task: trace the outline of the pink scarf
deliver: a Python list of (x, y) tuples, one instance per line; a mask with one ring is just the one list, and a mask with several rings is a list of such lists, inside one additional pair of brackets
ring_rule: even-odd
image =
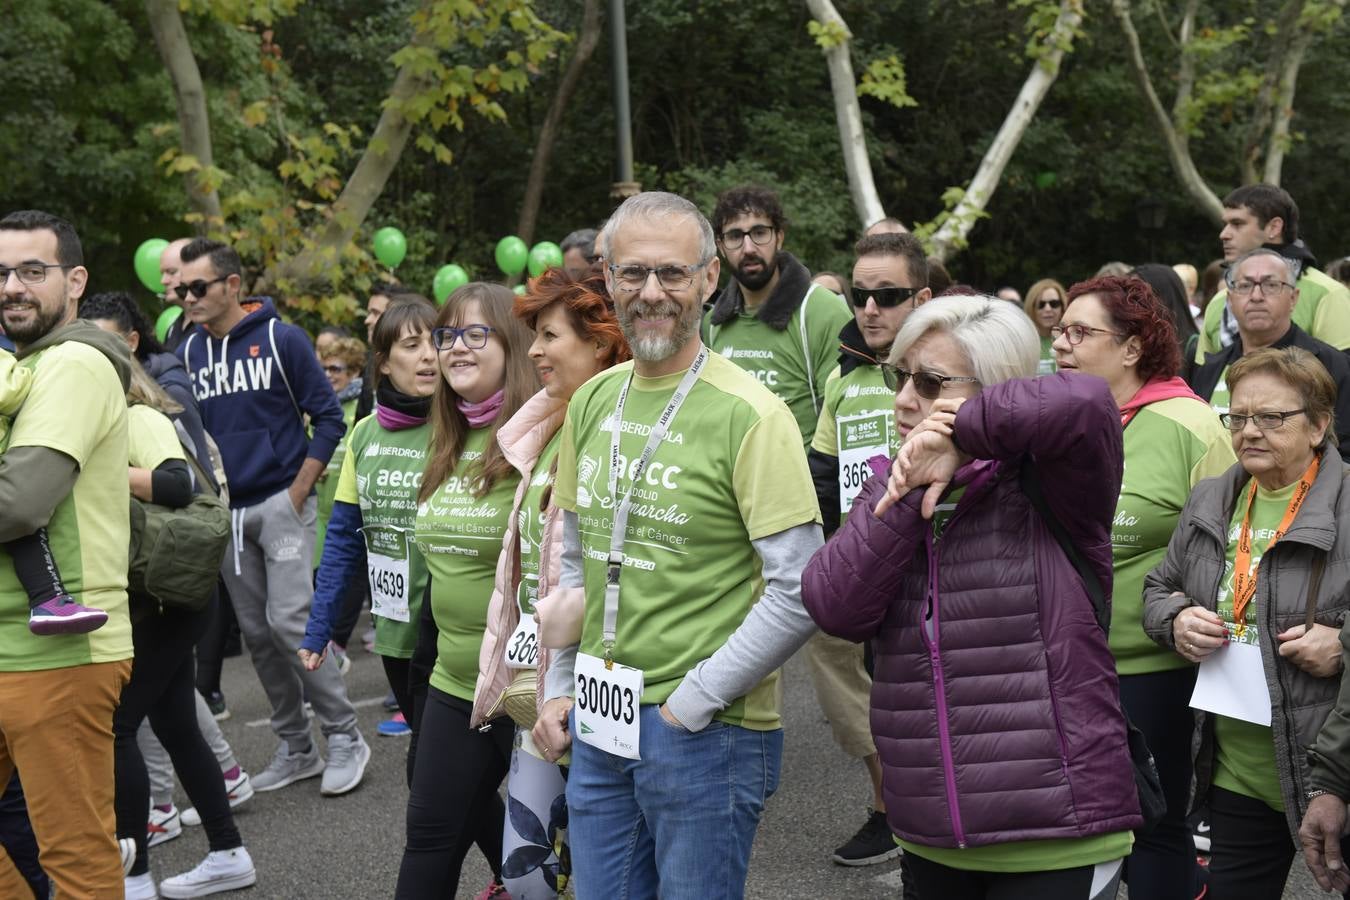
[(457, 399), (456, 404), (459, 411), (465, 415), (471, 427), (477, 428), (490, 423), (494, 421), (501, 409), (504, 399), (504, 388), (483, 401), (476, 403), (468, 402), (461, 398)]

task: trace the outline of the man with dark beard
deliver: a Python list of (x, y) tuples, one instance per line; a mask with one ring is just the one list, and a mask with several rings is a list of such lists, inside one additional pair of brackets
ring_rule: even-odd
[[(123, 880), (118, 843), (114, 840), (113, 714), (131, 671), (133, 650), (126, 588), (130, 534), (126, 384), (130, 374), (130, 351), (123, 340), (75, 317), (88, 277), (78, 236), (70, 223), (42, 211), (21, 211), (0, 218), (0, 320), (19, 349), (20, 364), (32, 370), (31, 386), (0, 461), (0, 543), (47, 528), (53, 557), (70, 596), (81, 605), (107, 611), (107, 624), (89, 633), (36, 637), (29, 633), (29, 599), (16, 574), (14, 556), (0, 552), (0, 786), (20, 768), (32, 824), (42, 851), (42, 864), (60, 896), (122, 896)], [(0, 854), (0, 897), (32, 895), (7, 854)]]
[(851, 319), (850, 311), (837, 295), (811, 282), (810, 273), (793, 255), (783, 250), (786, 222), (780, 202), (772, 191), (756, 187), (737, 187), (720, 194), (712, 218), (712, 227), (732, 278), (717, 297), (704, 321), (704, 339), (711, 349), (745, 369), (787, 404), (799, 426), (804, 448), (809, 445), (816, 428), (827, 379), (835, 364), (840, 329)]
[(649, 192), (626, 199), (606, 225), (602, 244), (609, 292), (635, 360), (602, 372), (575, 392), (562, 427), (554, 499), (564, 516), (561, 592), (580, 589), (585, 597), (579, 642), (551, 653), (535, 741), (551, 762), (571, 747), (572, 759), (566, 792), (577, 900), (626, 895), (675, 898), (742, 896), (754, 836), (765, 801), (776, 788), (782, 752), (778, 668), (814, 632), (799, 599), (800, 570), (822, 541), (819, 515), (795, 422), (783, 403), (727, 358), (709, 352), (697, 335), (701, 304), (715, 289), (718, 263), (712, 229), (693, 203), (672, 194)]

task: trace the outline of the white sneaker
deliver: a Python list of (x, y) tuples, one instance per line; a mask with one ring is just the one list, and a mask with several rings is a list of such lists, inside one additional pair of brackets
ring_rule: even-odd
[[(241, 769), (239, 775), (234, 779), (225, 778), (225, 788), (230, 809), (234, 809), (253, 797), (254, 793), (254, 788), (247, 773)], [(181, 811), (181, 823), (185, 826), (197, 827), (201, 825), (201, 817), (194, 806)]]
[(136, 856), (136, 844), (133, 838), (119, 838), (118, 842), (124, 878), (128, 876), (135, 862)]
[(125, 900), (158, 900), (159, 896), (152, 875), (147, 873), (141, 875), (126, 877), (124, 881)]
[(201, 864), (189, 872), (167, 879), (160, 883), (160, 894), (166, 898), (195, 898), (251, 886), (257, 882), (256, 871), (246, 848), (242, 846), (231, 850), (210, 852)]
[(328, 757), (322, 780), (321, 795), (334, 796), (344, 794), (354, 789), (360, 784), (371, 755), (370, 747), (358, 733), (354, 736), (343, 734), (334, 734), (328, 738)]
[(308, 752), (291, 754), (286, 741), (281, 741), (270, 764), (252, 780), (252, 789), (263, 792), (280, 789), (300, 780), (320, 775), (324, 770), (324, 759), (320, 756), (317, 746), (312, 745)]
[(147, 829), (147, 841), (149, 847), (154, 847), (173, 839), (181, 835), (182, 828), (179, 810), (171, 805), (167, 812), (154, 807), (150, 807)]

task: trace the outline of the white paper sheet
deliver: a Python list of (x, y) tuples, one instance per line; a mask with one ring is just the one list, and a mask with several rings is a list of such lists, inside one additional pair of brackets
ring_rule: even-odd
[(1193, 694), (1190, 703), (1191, 707), (1266, 726), (1271, 726), (1270, 697), (1259, 646), (1231, 641), (1201, 662)]

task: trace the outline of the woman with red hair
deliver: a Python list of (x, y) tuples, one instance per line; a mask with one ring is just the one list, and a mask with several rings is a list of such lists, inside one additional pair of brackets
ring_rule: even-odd
[(1142, 730), (1152, 751), (1167, 800), (1167, 816), (1151, 830), (1138, 833), (1124, 872), (1132, 894), (1165, 900), (1190, 900), (1198, 895), (1200, 875), (1185, 818), (1192, 773), (1191, 741), (1193, 719), (1189, 704), (1196, 672), (1187, 661), (1152, 642), (1142, 628), (1144, 576), (1162, 561), (1182, 510), (1196, 482), (1225, 472), (1235, 461), (1230, 439), (1210, 407), (1176, 377), (1182, 360), (1171, 314), (1147, 283), (1136, 277), (1103, 276), (1076, 284), (1069, 291), (1063, 319), (1050, 330), (1059, 371), (1095, 375), (1106, 381), (1119, 408), (1124, 435), (1125, 472), (1112, 529), (1114, 585), (1109, 643), (1116, 660), (1122, 704), (1131, 721)]
[(551, 268), (530, 282), (527, 292), (516, 299), (514, 314), (535, 330), (536, 338), (529, 351), (543, 386), (499, 431), (497, 439), (505, 457), (522, 475), (504, 537), (482, 645), (471, 724), (474, 728), (506, 712), (518, 726), (509, 772), (508, 793), (512, 810), (504, 828), (502, 883), (515, 900), (556, 897), (563, 893), (571, 866), (561, 833), (566, 827), (565, 783), (559, 766), (547, 761), (532, 740), (544, 675), (550, 663), (550, 652), (539, 644), (534, 604), (570, 589), (559, 588), (563, 539), (563, 518), (551, 499), (561, 427), (572, 393), (590, 378), (631, 356), (598, 272), (578, 280), (561, 268)]

